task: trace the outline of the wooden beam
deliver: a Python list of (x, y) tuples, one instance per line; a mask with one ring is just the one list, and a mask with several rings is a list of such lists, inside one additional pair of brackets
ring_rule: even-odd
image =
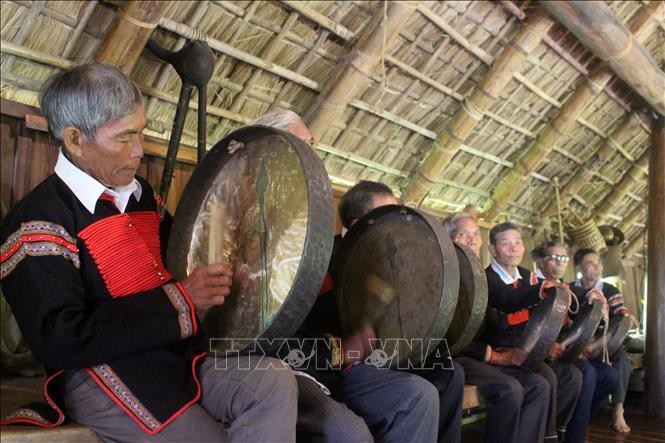
[[(628, 170), (616, 184), (607, 196), (593, 209), (594, 219), (597, 222), (603, 220), (607, 214), (614, 212), (617, 205), (621, 203), (635, 185), (644, 182), (644, 175), (648, 172), (649, 162), (649, 149), (646, 150), (640, 157)], [(657, 169), (653, 169), (654, 173), (661, 175)]]
[(483, 80), (462, 103), (442, 134), (435, 140), (425, 158), (416, 171), (412, 179), (403, 190), (402, 198), (405, 203), (410, 205), (419, 206), (457, 153), (460, 147), (473, 131), (485, 113), (500, 97), (501, 93), (531, 51), (541, 43), (543, 37), (553, 24), (553, 20), (539, 7), (529, 21), (513, 38), (505, 48)]
[(420, 2), (394, 1), (378, 7), (362, 35), (348, 56), (343, 59), (307, 114), (305, 118), (311, 133), (315, 139), (323, 140), (326, 133), (333, 123), (339, 120), (346, 108), (352, 100), (360, 96), (367, 87), (372, 74), (381, 61), (381, 54), (386, 53), (402, 27), (406, 24)]
[(305, 3), (301, 1), (290, 1), (282, 0), (281, 3), (302, 15), (304, 17), (314, 22), (347, 41), (354, 42), (356, 38), (353, 32), (348, 29), (347, 28), (312, 9), (305, 6)]
[(644, 210), (647, 205), (639, 204), (627, 217), (622, 219), (618, 226), (618, 227), (622, 232), (627, 233), (629, 229), (633, 227), (637, 223), (641, 221), (646, 221), (647, 215)]
[(95, 57), (96, 62), (113, 65), (128, 76), (131, 72), (159, 20), (168, 6), (168, 2), (158, 1), (127, 1), (118, 9), (115, 24), (103, 42)]
[[(549, 160), (550, 154), (563, 140), (563, 135), (566, 134), (588, 105), (605, 89), (614, 74), (607, 65), (602, 64), (591, 73), (586, 80), (581, 83), (561, 107), (558, 113), (546, 126), (540, 133), (535, 141), (531, 143), (516, 165), (499, 183), (494, 189), (492, 197), (494, 204), (483, 216), (487, 220), (493, 220), (503, 208), (519, 194), (523, 192), (522, 179), (525, 175), (537, 170), (542, 163)], [(643, 9), (641, 14), (630, 31), (635, 37), (635, 41), (642, 43), (649, 36), (643, 29), (653, 29), (656, 13), (660, 6), (660, 2), (653, 2)], [(568, 192), (566, 201), (561, 202), (563, 208), (567, 205), (572, 195)], [(554, 205), (550, 203), (551, 211), (556, 211)], [(607, 137), (606, 141), (610, 142), (614, 140)], [(579, 175), (589, 175), (584, 172)]]
[(601, 1), (552, 1), (542, 3), (543, 7), (549, 11), (552, 15), (578, 37), (581, 43), (602, 59), (608, 62), (615, 73), (620, 77), (650, 104), (660, 115), (665, 115), (665, 75), (645, 48), (635, 40), (633, 35), (612, 12), (608, 5)]
[(645, 404), (645, 410), (648, 415), (665, 419), (665, 253), (665, 234), (665, 173), (665, 124), (663, 116), (653, 118), (649, 167), (654, 171), (649, 176), (649, 195), (647, 248), (648, 260), (647, 276), (648, 280), (646, 341)]
[[(617, 141), (629, 133), (638, 123), (635, 114), (631, 114), (626, 115), (622, 121), (602, 143), (599, 149), (581, 165), (576, 170), (571, 176), (570, 180), (562, 187), (560, 196), (562, 208), (567, 207), (573, 197), (589, 184), (594, 175), (617, 150), (617, 146), (620, 146)], [(546, 218), (554, 215), (557, 210), (556, 201), (551, 199), (549, 203), (543, 211), (542, 218)]]

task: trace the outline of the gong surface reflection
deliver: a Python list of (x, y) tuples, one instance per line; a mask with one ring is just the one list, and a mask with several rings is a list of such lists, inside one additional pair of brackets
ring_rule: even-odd
[(225, 203), (226, 215), (222, 231), (224, 235), (221, 247), (225, 261), (232, 267), (234, 274), (231, 292), (223, 305), (211, 308), (200, 314), (206, 335), (215, 338), (259, 338), (281, 309), (289, 293), (301, 261), (307, 232), (308, 208), (304, 173), (295, 149), (287, 145), (282, 137), (275, 135), (256, 139), (232, 155), (215, 178), (204, 199), (195, 221), (187, 258), (187, 273), (208, 264), (210, 221), (210, 207), (216, 203)]

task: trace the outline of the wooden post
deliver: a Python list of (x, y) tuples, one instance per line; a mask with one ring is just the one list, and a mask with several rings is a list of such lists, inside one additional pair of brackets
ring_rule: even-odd
[(127, 75), (129, 75), (168, 4), (168, 2), (160, 1), (126, 1), (118, 10), (115, 25), (109, 33), (95, 56), (96, 62), (113, 65)]
[[(612, 131), (602, 143), (599, 149), (588, 159), (581, 165), (577, 169), (568, 182), (562, 187), (561, 196), (562, 205), (566, 207), (575, 195), (579, 193), (592, 179), (595, 171), (599, 170), (615, 151), (619, 145), (618, 141), (631, 131), (638, 123), (638, 119), (634, 113), (629, 113), (624, 118), (620, 124)], [(551, 200), (540, 216), (544, 219), (554, 215), (557, 210), (555, 201)]]
[(665, 124), (663, 116), (654, 116), (652, 124), (651, 145), (651, 153), (649, 167), (652, 172), (649, 176), (648, 237), (648, 278), (646, 348), (645, 396), (645, 410), (648, 415), (665, 418), (665, 252), (665, 206), (665, 140)]
[(333, 75), (304, 119), (308, 126), (311, 133), (315, 139), (322, 140), (326, 132), (341, 116), (350, 102), (361, 94), (368, 86), (368, 81), (381, 60), (382, 54), (387, 54), (392, 43), (411, 16), (420, 2), (395, 1), (388, 2), (385, 10), (383, 5), (378, 7), (363, 35)]
[(634, 163), (610, 191), (606, 198), (601, 201), (593, 210), (594, 218), (595, 222), (600, 222), (609, 214), (613, 212), (618, 204), (625, 198), (627, 194), (636, 184), (643, 183), (644, 177), (648, 170), (647, 168), (652, 169), (649, 165), (649, 148)]
[(416, 171), (412, 179), (403, 190), (401, 197), (404, 203), (413, 206), (419, 206), (457, 153), (464, 142), (469, 136), (482, 118), (484, 113), (499, 99), (502, 92), (529, 53), (541, 43), (543, 37), (554, 23), (542, 8), (538, 8), (520, 31), (516, 34), (493, 64), (483, 80), (461, 104), (443, 132), (433, 143), (427, 155)]
[[(561, 141), (563, 136), (593, 99), (604, 90), (614, 74), (607, 65), (601, 63), (588, 77), (569, 97), (551, 122), (543, 129), (511, 171), (507, 174), (495, 188), (492, 197), (493, 205), (489, 207), (483, 215), (486, 220), (491, 221), (524, 189), (524, 181), (530, 173), (535, 171), (543, 161), (547, 161), (551, 152)], [(652, 30), (656, 22), (655, 18), (663, 8), (661, 2), (655, 1), (645, 7), (630, 30), (637, 42), (642, 43), (651, 35), (645, 31)], [(567, 205), (579, 188), (571, 194), (569, 189), (562, 190), (562, 205)], [(592, 174), (595, 169), (582, 167), (582, 173), (577, 176)], [(551, 216), (556, 209), (554, 200), (549, 204)], [(614, 141), (608, 138), (603, 146)], [(580, 183), (588, 183), (577, 180), (576, 185)], [(631, 123), (627, 123), (629, 130)]]
[(601, 1), (547, 1), (541, 3), (552, 15), (572, 32), (581, 42), (585, 46), (602, 59), (607, 61), (616, 74), (620, 77), (650, 104), (660, 115), (665, 115), (665, 75), (646, 49), (636, 41), (631, 33), (613, 13), (607, 4)]

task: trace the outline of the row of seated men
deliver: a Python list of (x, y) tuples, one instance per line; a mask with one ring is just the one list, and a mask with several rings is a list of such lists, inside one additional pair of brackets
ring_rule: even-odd
[[(324, 360), (325, 371), (312, 364), (295, 371), (278, 358), (251, 355), (224, 359), (208, 354), (198, 323), (197, 312), (224, 303), (233, 282), (232, 268), (219, 262), (193, 270), (184, 280), (175, 281), (162, 262), (167, 232), (162, 228), (168, 218), (147, 181), (135, 175), (143, 155), (142, 134), (147, 120), (138, 87), (122, 73), (109, 66), (93, 64), (58, 73), (47, 81), (40, 103), (52, 136), (62, 145), (54, 172), (11, 210), (1, 225), (1, 286), (30, 349), (49, 374), (44, 390), (49, 405), (20, 408), (3, 423), (27, 423), (51, 427), (72, 419), (93, 429), (104, 441), (136, 442), (140, 441), (355, 442), (460, 442), (463, 386), (465, 382), (477, 385), (487, 404), (486, 441), (583, 441), (588, 420), (618, 383), (615, 368), (583, 357), (573, 365), (557, 362), (561, 347), (553, 346), (548, 363), (524, 367), (525, 354), (513, 342), (523, 324), (502, 320), (539, 302), (553, 286), (565, 287), (549, 269), (566, 261), (560, 245), (546, 245), (541, 260), (542, 279), (518, 266), (524, 253), (519, 227), (505, 222), (491, 231), (489, 248), (494, 260), (487, 270), (490, 313), (476, 340), (447, 368), (402, 371), (380, 368), (364, 362), (375, 334), (371, 325), (343, 337), (334, 297), (335, 282), (327, 277), (310, 315), (295, 336), (322, 338), (329, 344), (313, 360)], [(388, 186), (362, 181), (343, 196), (338, 212), (347, 229), (375, 207), (398, 203)], [(584, 300), (607, 300), (617, 315), (625, 312), (619, 296), (599, 282), (599, 274), (588, 273), (571, 288)], [(448, 221), (451, 236), (479, 253), (481, 247), (477, 221), (461, 214)], [(255, 123), (269, 124), (311, 142), (311, 137), (297, 114), (274, 113)], [(579, 259), (583, 270), (587, 259), (597, 265), (598, 255), (591, 251)], [(613, 402), (622, 404), (622, 390), (613, 392)]]

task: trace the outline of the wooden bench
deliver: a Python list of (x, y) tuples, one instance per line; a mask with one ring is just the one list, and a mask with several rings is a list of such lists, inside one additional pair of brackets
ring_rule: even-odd
[[(81, 443), (100, 443), (101, 441), (92, 430), (77, 423), (69, 423), (52, 429), (41, 428), (37, 426), (25, 426), (15, 425), (3, 426), (1, 430), (2, 443), (35, 443), (39, 442), (60, 443), (76, 442)], [(1, 383), (1, 416), (4, 418), (19, 407), (32, 401), (43, 401), (42, 392), (43, 377), (31, 378), (12, 376), (3, 376)], [(463, 404), (464, 416), (463, 423), (467, 424), (483, 419), (485, 415), (483, 410), (484, 402), (476, 387), (467, 384), (464, 388), (464, 397)]]

